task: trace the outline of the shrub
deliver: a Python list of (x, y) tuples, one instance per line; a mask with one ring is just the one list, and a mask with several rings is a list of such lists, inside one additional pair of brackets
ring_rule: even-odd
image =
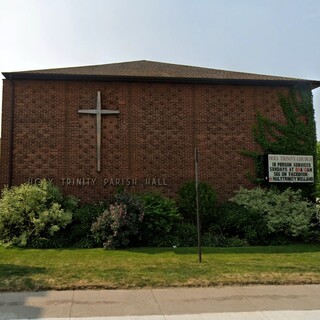
[(151, 193), (140, 196), (140, 200), (142, 201), (144, 208), (144, 216), (140, 230), (140, 243), (144, 246), (154, 246), (159, 247), (166, 246), (170, 246), (172, 242), (168, 243), (168, 237), (171, 237), (173, 232), (175, 228), (181, 220), (181, 217), (176, 207), (174, 200), (165, 197), (160, 194), (156, 193)]
[[(10, 189), (5, 188), (2, 193), (2, 197), (0, 200), (0, 236), (1, 242), (9, 245), (28, 246), (35, 238), (50, 239), (61, 228), (65, 227), (72, 221), (72, 215), (71, 211), (62, 209), (63, 198), (62, 194), (56, 186), (43, 179), (38, 185), (24, 184)], [(75, 199), (68, 200), (69, 210), (75, 203)]]
[(122, 202), (116, 202), (115, 204), (111, 204), (108, 209), (98, 216), (96, 220), (92, 225), (91, 230), (95, 239), (98, 244), (103, 244), (104, 248), (121, 248), (131, 246), (135, 243), (143, 216), (142, 205), (136, 198), (126, 193), (122, 193), (117, 195), (116, 196), (116, 200)]
[(131, 227), (133, 231), (130, 236), (130, 246), (138, 246), (140, 237), (139, 232), (144, 215), (144, 208), (142, 200), (137, 196), (121, 190), (120, 191), (119, 193), (118, 191), (114, 198), (114, 202), (116, 203), (120, 203), (125, 205), (129, 216), (131, 217), (131, 223), (135, 225)]
[(216, 223), (219, 227), (220, 232), (226, 239), (235, 237), (239, 239), (245, 239), (249, 244), (254, 245), (262, 245), (267, 244), (268, 240), (269, 231), (266, 224), (266, 216), (259, 211), (248, 208), (240, 205), (236, 203), (229, 202), (217, 208), (217, 218)]
[(64, 237), (59, 236), (59, 231), (52, 236), (53, 237), (48, 238), (44, 238), (40, 237), (32, 238), (28, 244), (28, 247), (35, 248), (43, 249), (56, 248), (62, 248), (67, 247), (70, 245), (68, 239)]
[(182, 223), (184, 224), (179, 224), (175, 227), (173, 231), (173, 235), (175, 236), (175, 241), (171, 244), (174, 245), (181, 247), (192, 247), (197, 246), (197, 228), (195, 225)]
[(91, 229), (95, 238), (98, 243), (103, 243), (104, 248), (116, 248), (120, 247), (125, 246), (130, 242), (126, 237), (127, 229), (125, 233), (120, 233), (119, 230), (122, 225), (126, 222), (126, 206), (121, 204), (117, 204), (113, 205), (111, 204), (109, 208), (102, 213), (93, 224)]
[(164, 237), (159, 237), (157, 238), (158, 244), (157, 246), (166, 247), (193, 247), (197, 245), (197, 229), (195, 225), (182, 223), (177, 223), (179, 224), (175, 224), (172, 228), (172, 231)]
[(91, 229), (93, 223), (97, 218), (106, 208), (106, 204), (102, 202), (94, 204), (85, 204), (75, 209), (73, 213), (72, 219), (72, 223), (68, 225), (65, 229), (59, 231), (54, 237), (52, 242), (52, 246), (57, 247), (63, 247), (70, 246), (80, 248), (92, 248), (96, 246), (96, 243), (94, 239), (92, 234)]
[(216, 228), (210, 228), (202, 235), (201, 242), (202, 240), (202, 245), (206, 247), (237, 247), (248, 246), (249, 244), (246, 239), (242, 239), (236, 236), (231, 237), (227, 237), (220, 232), (218, 232)]
[[(188, 223), (196, 224), (196, 194), (195, 183), (194, 181), (190, 181), (181, 186), (178, 192), (178, 198), (177, 203), (179, 211), (183, 217), (185, 221), (190, 222)], [(200, 182), (198, 186), (199, 202), (199, 212), (202, 225), (207, 225), (214, 221), (215, 215), (216, 195), (212, 188), (208, 183), (204, 182)]]
[(303, 198), (300, 190), (295, 191), (289, 188), (282, 192), (277, 190), (256, 188), (251, 190), (241, 188), (231, 201), (256, 212), (263, 216), (264, 216), (269, 233), (273, 235), (283, 236), (289, 239), (299, 237), (304, 238), (309, 231), (312, 219), (316, 216), (316, 212), (315, 205)]

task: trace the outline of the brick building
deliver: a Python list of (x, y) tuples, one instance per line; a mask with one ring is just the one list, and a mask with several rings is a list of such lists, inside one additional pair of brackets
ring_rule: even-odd
[(253, 138), (252, 130), (257, 121), (257, 111), (273, 120), (284, 121), (278, 98), (279, 92), (287, 92), (296, 85), (304, 85), (309, 90), (320, 86), (319, 81), (260, 75), (146, 61), (131, 62), (82, 67), (6, 73), (3, 85), (1, 165), (0, 185), (17, 185), (27, 181), (34, 182), (41, 178), (50, 179), (67, 194), (74, 194), (86, 202), (101, 200), (113, 194), (118, 186), (124, 186), (126, 190), (133, 192), (158, 191), (173, 197), (178, 189), (184, 182), (194, 179), (194, 149), (198, 148), (200, 157), (199, 168), (200, 180), (209, 182), (217, 193), (220, 201), (227, 200), (240, 186), (251, 187), (246, 174), (254, 174), (254, 161), (241, 153), (246, 150), (260, 150)]

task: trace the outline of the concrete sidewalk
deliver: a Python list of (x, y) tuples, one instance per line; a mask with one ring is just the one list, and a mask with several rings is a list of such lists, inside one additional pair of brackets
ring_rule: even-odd
[(18, 293), (0, 293), (0, 319), (71, 319), (82, 318), (116, 320), (147, 320), (196, 320), (200, 319), (221, 320), (227, 319), (238, 320), (249, 320), (254, 319), (267, 320), (316, 320), (320, 319), (320, 285), (304, 285), (300, 286), (256, 286), (201, 288), (158, 289), (124, 290), (57, 291)]

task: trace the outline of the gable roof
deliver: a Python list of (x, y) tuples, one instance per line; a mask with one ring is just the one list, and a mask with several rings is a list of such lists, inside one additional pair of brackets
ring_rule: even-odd
[(43, 79), (66, 80), (95, 80), (108, 81), (112, 80), (125, 81), (134, 81), (187, 82), (216, 83), (244, 83), (288, 85), (301, 84), (308, 84), (315, 88), (320, 86), (320, 81), (256, 74), (230, 71), (183, 65), (142, 60), (136, 61), (88, 66), (64, 68), (26, 71), (20, 72), (3, 73), (6, 79)]

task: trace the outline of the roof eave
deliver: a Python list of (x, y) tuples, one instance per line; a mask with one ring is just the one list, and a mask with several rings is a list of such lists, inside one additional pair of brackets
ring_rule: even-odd
[(139, 82), (158, 82), (162, 83), (166, 82), (185, 83), (212, 84), (226, 84), (249, 85), (289, 86), (302, 85), (310, 85), (312, 90), (320, 87), (320, 81), (312, 80), (305, 80), (295, 79), (291, 80), (283, 79), (276, 80), (256, 79), (225, 79), (180, 77), (163, 77), (141, 76), (125, 76), (103, 75), (94, 75), (56, 74), (17, 72), (10, 73), (6, 72), (2, 72), (3, 76), (7, 79), (12, 80), (51, 80), (82, 81), (100, 81)]

